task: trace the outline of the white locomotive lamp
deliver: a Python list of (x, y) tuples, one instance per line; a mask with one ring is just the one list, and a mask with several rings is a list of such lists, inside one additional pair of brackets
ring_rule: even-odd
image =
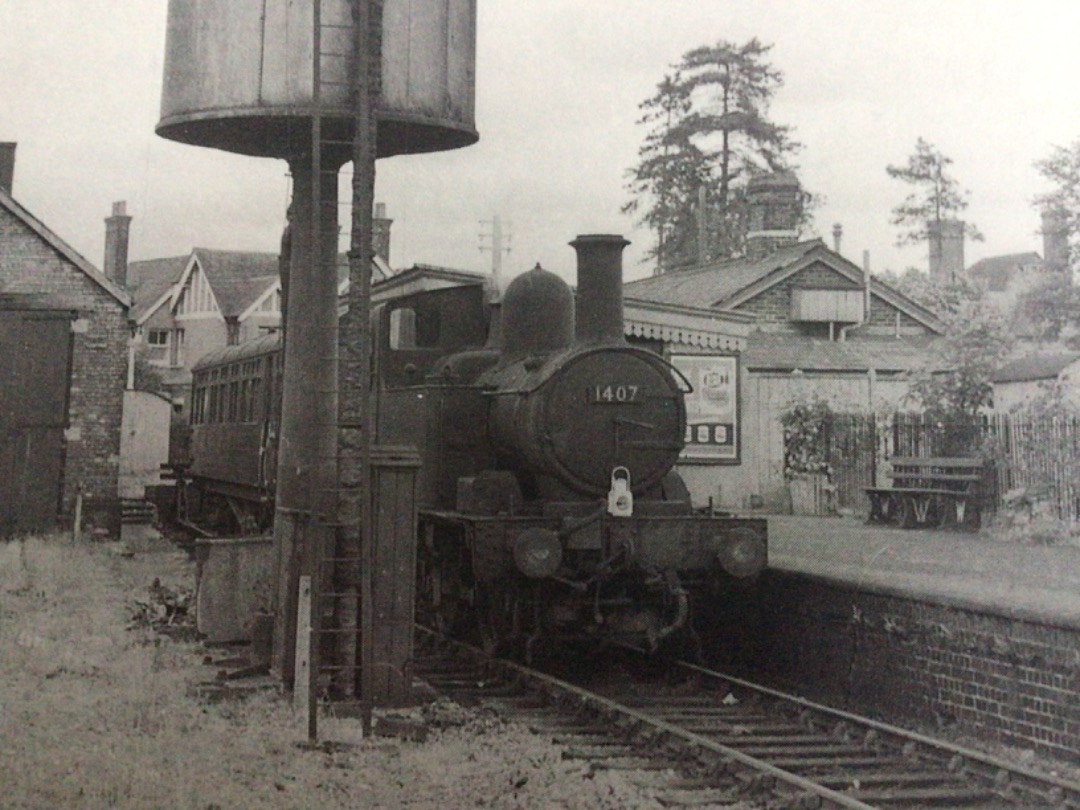
[(631, 517), (633, 513), (633, 496), (631, 489), (630, 472), (625, 466), (618, 466), (613, 469), (611, 475), (611, 487), (608, 494), (608, 513), (615, 517)]

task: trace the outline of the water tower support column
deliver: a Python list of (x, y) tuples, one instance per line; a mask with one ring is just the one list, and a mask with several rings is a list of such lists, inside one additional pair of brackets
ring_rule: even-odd
[[(287, 329), (284, 350), (283, 387), (278, 463), (277, 504), (274, 535), (277, 558), (277, 599), (275, 618), (273, 667), (289, 688), (294, 678), (297, 594), (301, 571), (318, 579), (318, 562), (332, 545), (336, 518), (337, 430), (337, 229), (338, 159), (324, 162), (316, 179), (311, 155), (303, 155), (289, 161), (293, 181), (292, 212), (292, 237), (286, 319)], [(323, 234), (316, 251), (315, 223)], [(322, 202), (317, 213), (314, 208), (316, 189)]]

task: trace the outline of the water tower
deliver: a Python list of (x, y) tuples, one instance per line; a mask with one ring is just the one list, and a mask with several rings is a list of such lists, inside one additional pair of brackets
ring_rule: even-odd
[[(356, 19), (368, 18), (369, 0), (169, 0), (160, 136), (184, 143), (288, 161), (293, 180), (283, 393), (274, 545), (285, 565), (320, 532), (330, 532), (336, 506), (338, 402), (337, 307), (338, 173), (350, 158), (357, 110), (354, 100), (355, 78), (372, 57), (359, 51)], [(476, 0), (384, 0), (382, 8), (379, 94), (374, 106), (377, 131), (375, 152), (378, 157), (453, 149), (471, 144), (479, 138), (474, 127)], [(296, 582), (282, 576), (279, 562), (278, 605), (275, 662), (287, 682), (291, 682), (293, 634), (281, 625), (295, 616)]]

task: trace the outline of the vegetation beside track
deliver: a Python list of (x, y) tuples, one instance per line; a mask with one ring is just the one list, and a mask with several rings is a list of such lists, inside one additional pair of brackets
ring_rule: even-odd
[(182, 634), (164, 635), (144, 620), (154, 600), (147, 589), (154, 580), (171, 601), (192, 584), (192, 565), (166, 543), (128, 551), (113, 544), (72, 544), (69, 537), (53, 536), (0, 543), (0, 740), (0, 781), (4, 808), (172, 808), (176, 810), (228, 810), (248, 808), (429, 808), (466, 807), (515, 808), (619, 808), (656, 807), (619, 774), (594, 773), (520, 727), (464, 711), (429, 723), (426, 742), (383, 738), (360, 740), (357, 722), (328, 720), (320, 725), (341, 744), (313, 749), (300, 745), (304, 735), (286, 700), (269, 692), (242, 700), (212, 704), (192, 693), (191, 686), (215, 675), (203, 662), (208, 651)]

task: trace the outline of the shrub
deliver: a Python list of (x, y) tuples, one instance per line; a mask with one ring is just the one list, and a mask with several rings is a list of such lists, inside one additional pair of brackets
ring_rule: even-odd
[(815, 395), (809, 399), (793, 402), (781, 416), (784, 439), (784, 477), (791, 480), (796, 474), (813, 473), (831, 475), (832, 469), (829, 460), (829, 436), (834, 412), (825, 400)]

